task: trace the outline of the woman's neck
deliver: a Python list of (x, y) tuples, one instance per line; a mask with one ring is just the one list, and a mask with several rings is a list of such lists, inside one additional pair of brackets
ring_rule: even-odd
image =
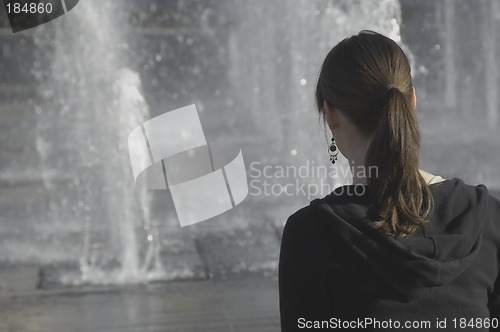
[(365, 185), (367, 184), (367, 180), (369, 173), (369, 171), (364, 164), (364, 160), (362, 163), (356, 163), (356, 161), (351, 159), (350, 164), (351, 170), (353, 178), (353, 184), (361, 184)]
[(358, 139), (355, 138), (348, 141), (348, 145), (347, 149), (348, 153), (349, 165), (353, 178), (353, 184), (367, 184), (367, 180), (370, 175), (370, 171), (377, 171), (372, 168), (365, 166), (365, 159), (371, 140), (369, 139), (359, 137)]

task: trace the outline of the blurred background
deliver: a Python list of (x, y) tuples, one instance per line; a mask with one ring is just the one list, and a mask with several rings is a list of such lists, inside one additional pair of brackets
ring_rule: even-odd
[[(63, 17), (34, 29), (12, 34), (4, 8), (0, 12), (0, 306), (4, 331), (78, 331), (145, 330), (154, 323), (157, 331), (207, 330), (220, 331), (275, 331), (279, 329), (276, 279), (280, 238), (287, 217), (308, 202), (349, 181), (345, 159), (332, 168), (336, 176), (317, 175), (313, 169), (329, 167), (327, 134), (314, 104), (314, 87), (323, 58), (338, 41), (367, 28), (389, 36), (403, 47), (411, 61), (422, 137), (422, 168), (445, 178), (459, 177), (469, 184), (485, 183), (493, 195), (499, 196), (500, 135), (498, 66), (500, 19), (500, 4), (494, 0), (442, 0), (436, 1), (388, 0), (277, 0), (273, 1), (247, 0), (83, 0)], [(247, 168), (250, 192), (245, 201), (229, 212), (198, 224), (180, 228), (169, 191), (145, 191), (135, 187), (128, 155), (127, 138), (130, 131), (151, 117), (195, 103), (208, 141), (230, 141), (241, 147)], [(279, 174), (279, 168), (308, 168), (307, 175)], [(297, 190), (292, 196), (280, 190), (289, 183)], [(180, 311), (203, 316), (196, 324)]]

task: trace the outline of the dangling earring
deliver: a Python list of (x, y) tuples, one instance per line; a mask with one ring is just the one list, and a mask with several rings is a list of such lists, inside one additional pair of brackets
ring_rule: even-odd
[(334, 137), (332, 137), (331, 140), (331, 144), (329, 145), (328, 152), (330, 156), (330, 160), (332, 164), (335, 164), (336, 160), (338, 159), (337, 156), (339, 152), (338, 148), (335, 141)]

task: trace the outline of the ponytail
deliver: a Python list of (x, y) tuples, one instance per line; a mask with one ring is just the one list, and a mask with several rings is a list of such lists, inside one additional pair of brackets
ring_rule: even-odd
[(387, 37), (372, 31), (362, 31), (357, 35), (344, 39), (331, 50), (323, 62), (316, 87), (316, 101), (319, 112), (324, 113), (323, 104), (327, 102), (336, 108), (352, 122), (366, 138), (372, 138), (365, 157), (365, 169), (377, 171), (375, 175), (368, 172), (368, 189), (377, 207), (378, 215), (376, 225), (391, 237), (403, 237), (415, 233), (417, 229), (425, 223), (433, 208), (433, 201), (429, 186), (425, 181), (419, 170), (420, 137), (416, 115), (411, 103), (413, 91), (410, 66), (407, 57), (397, 43)]
[(368, 187), (378, 207), (379, 215), (376, 225), (382, 229), (386, 234), (395, 237), (412, 235), (418, 228), (424, 224), (432, 209), (433, 202), (429, 187), (419, 170), (420, 136), (416, 117), (409, 98), (398, 88), (394, 86), (388, 86), (378, 125), (374, 133), (373, 139), (368, 149), (365, 162), (367, 168), (375, 166), (377, 170), (377, 175), (368, 177)]

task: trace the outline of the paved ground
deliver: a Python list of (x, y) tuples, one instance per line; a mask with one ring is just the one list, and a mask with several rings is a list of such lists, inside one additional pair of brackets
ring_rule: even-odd
[(246, 275), (223, 280), (209, 280), (205, 281), (161, 283), (117, 288), (98, 288), (63, 289), (46, 291), (40, 290), (25, 291), (10, 295), (4, 293), (0, 298), (0, 331), (11, 332), (133, 332), (173, 331), (175, 332), (196, 331), (238, 332), (243, 331), (256, 332), (279, 331), (279, 320), (277, 282), (275, 277), (265, 277), (254, 275)]

